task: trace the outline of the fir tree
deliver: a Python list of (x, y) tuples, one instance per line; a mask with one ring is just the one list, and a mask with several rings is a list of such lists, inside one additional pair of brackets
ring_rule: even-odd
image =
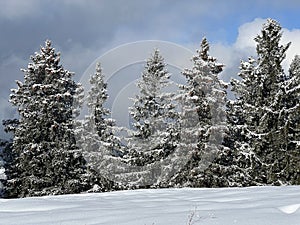
[(205, 187), (221, 186), (220, 182), (221, 175), (217, 173), (217, 169), (212, 167), (219, 167), (214, 158), (221, 154), (221, 150), (225, 151), (226, 147), (222, 146), (223, 140), (226, 130), (226, 116), (225, 112), (226, 96), (226, 85), (218, 79), (218, 74), (221, 72), (224, 65), (217, 62), (217, 60), (209, 55), (209, 45), (205, 37), (201, 44), (201, 49), (197, 50), (197, 54), (192, 58), (194, 64), (192, 69), (184, 69), (183, 74), (187, 80), (187, 84), (182, 86), (182, 92), (178, 97), (182, 107), (182, 111), (180, 115), (181, 137), (180, 149), (185, 152), (189, 159), (178, 174), (170, 180), (173, 185), (200, 187), (207, 186)]
[(35, 196), (51, 194), (56, 194), (77, 193), (86, 190), (90, 188), (90, 175), (87, 170), (85, 161), (81, 153), (77, 147), (73, 128), (74, 122), (74, 118), (78, 113), (82, 98), (82, 89), (81, 85), (76, 83), (72, 80), (73, 74), (65, 69), (59, 64), (60, 60), (60, 54), (55, 52), (55, 49), (51, 46), (51, 42), (47, 40), (44, 47), (41, 47), (40, 52), (31, 57), (32, 62), (28, 64), (28, 68), (23, 70), (24, 74), (24, 82), (17, 81), (18, 89), (13, 89), (10, 98), (11, 103), (18, 108), (19, 116), (19, 124), (14, 131), (13, 150), (15, 157), (9, 168), (8, 174), (7, 191), (7, 197), (16, 197)]

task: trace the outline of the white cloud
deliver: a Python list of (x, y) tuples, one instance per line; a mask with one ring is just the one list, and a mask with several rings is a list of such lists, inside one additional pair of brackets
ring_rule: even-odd
[(287, 51), (286, 58), (287, 59), (283, 62), (283, 66), (286, 71), (287, 71), (291, 62), (295, 55), (300, 54), (300, 29), (297, 29), (289, 30), (285, 28), (284, 27), (283, 32), (282, 43), (285, 44), (289, 42), (291, 42), (291, 45)]
[[(211, 44), (211, 54), (219, 59), (223, 63), (226, 65), (225, 69), (222, 75), (222, 77), (225, 81), (229, 81), (231, 77), (236, 77), (238, 72), (239, 65), (241, 60), (247, 60), (248, 57), (252, 56), (256, 56), (256, 50), (255, 52), (256, 44), (253, 39), (260, 33), (263, 23), (265, 23), (267, 19), (256, 18), (251, 22), (243, 24), (239, 28), (238, 36), (235, 42), (231, 45), (225, 45), (221, 43)], [(296, 54), (300, 54), (300, 30), (298, 29), (290, 30), (283, 28), (282, 44), (287, 44), (288, 42), (292, 42), (292, 44), (288, 50), (286, 56), (286, 58), (282, 64), (285, 71), (287, 72), (290, 64), (292, 60)]]
[(234, 48), (243, 50), (248, 48), (251, 49), (256, 46), (254, 39), (260, 31), (263, 24), (266, 20), (265, 19), (257, 18), (254, 21), (241, 25), (238, 30), (238, 36), (235, 43), (234, 44)]

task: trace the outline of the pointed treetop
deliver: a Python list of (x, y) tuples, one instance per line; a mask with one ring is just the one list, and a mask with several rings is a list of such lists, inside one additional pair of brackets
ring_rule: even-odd
[(105, 102), (108, 97), (107, 90), (107, 84), (104, 80), (104, 75), (102, 72), (102, 68), (100, 63), (98, 62), (96, 65), (96, 69), (95, 73), (91, 76), (90, 81), (91, 87), (88, 93), (87, 102), (88, 100), (88, 105), (91, 111), (93, 112), (95, 109), (95, 107), (99, 107)]
[[(46, 62), (48, 62), (49, 66), (51, 64), (55, 64), (57, 67), (60, 62), (60, 52), (55, 52), (55, 48), (53, 48), (50, 40), (46, 40), (44, 46), (40, 46), (40, 52), (35, 52), (34, 55), (30, 56), (30, 58), (33, 62), (33, 63), (41, 65), (41, 61)], [(31, 65), (28, 66), (31, 67)], [(24, 71), (23, 69), (22, 71)]]
[(285, 57), (285, 53), (289, 47), (291, 43), (292, 42), (290, 42), (285, 45), (280, 45), (280, 41), (282, 36), (282, 28), (278, 22), (276, 20), (272, 19), (267, 19), (267, 22), (263, 24), (263, 27), (260, 35), (257, 35), (257, 36), (254, 40), (258, 43), (256, 48), (257, 52), (260, 56), (269, 55), (273, 55), (274, 60), (279, 60), (279, 63), (283, 62), (282, 61)]
[(97, 62), (96, 67), (96, 73), (101, 74), (102, 74), (102, 70), (101, 63), (99, 62)]
[(147, 61), (147, 66), (151, 66), (149, 67), (148, 68), (149, 71), (154, 68), (159, 67), (156, 69), (166, 66), (164, 62), (164, 59), (160, 53), (160, 51), (157, 47), (156, 49), (155, 47), (154, 52), (151, 56)]
[(155, 48), (154, 51), (153, 58), (155, 61), (162, 62), (165, 67), (166, 65), (165, 61), (164, 63), (165, 60), (160, 51), (158, 48)]
[[(102, 70), (101, 63), (99, 62), (97, 62), (96, 66), (95, 73), (91, 76), (90, 81), (91, 84), (102, 85), (103, 82), (104, 84), (104, 76), (102, 72)], [(100, 84), (99, 82), (100, 80)]]
[(51, 51), (52, 53), (56, 50), (51, 46), (52, 44), (52, 42), (51, 41), (47, 39), (45, 42), (45, 46), (41, 46), (41, 51), (42, 53), (49, 54)]
[(49, 48), (50, 48), (52, 43), (51, 44), (51, 40), (47, 39), (45, 42), (45, 46)]
[(194, 61), (195, 65), (200, 65), (204, 62), (208, 63), (209, 66), (211, 70), (214, 74), (218, 74), (223, 71), (224, 64), (218, 63), (216, 58), (209, 55), (209, 50), (210, 48), (209, 43), (206, 37), (203, 37), (199, 50), (197, 50), (197, 55), (194, 55), (192, 59)]
[(202, 60), (207, 61), (208, 61), (209, 57), (209, 53), (208, 55), (209, 49), (209, 44), (206, 38), (207, 37), (203, 37), (201, 44), (200, 56)]
[[(282, 35), (281, 29), (282, 29), (279, 23), (275, 20), (271, 19), (267, 19), (267, 21), (263, 24), (261, 32), (261, 34), (257, 35), (254, 39), (256, 42), (261, 43), (262, 41), (273, 42), (274, 45), (278, 45), (280, 39)], [(259, 44), (257, 47), (258, 51), (259, 49)]]
[(157, 48), (154, 49), (153, 58), (160, 58), (161, 57), (160, 54), (160, 50)]
[(266, 34), (268, 33), (272, 35), (272, 34), (274, 35), (275, 33), (275, 35), (281, 32), (281, 28), (282, 29), (280, 24), (276, 20), (269, 18), (268, 18), (266, 23), (263, 24), (263, 26), (262, 30), (266, 32)]

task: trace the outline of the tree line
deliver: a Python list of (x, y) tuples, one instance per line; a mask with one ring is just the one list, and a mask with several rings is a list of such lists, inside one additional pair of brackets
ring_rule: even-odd
[[(141, 188), (190, 187), (240, 187), (258, 185), (300, 185), (300, 56), (295, 56), (286, 75), (281, 65), (290, 44), (281, 45), (282, 28), (279, 23), (272, 19), (268, 19), (255, 39), (257, 55), (241, 62), (238, 75), (240, 79), (232, 79), (228, 85), (218, 78), (224, 66), (209, 54), (209, 44), (206, 38), (202, 40), (200, 48), (192, 58), (193, 66), (182, 71), (182, 75), (186, 78), (186, 83), (178, 86), (178, 92), (169, 92), (166, 87), (171, 86), (170, 76), (163, 58), (157, 48), (148, 60), (137, 84), (139, 92), (134, 98), (129, 113), (132, 119), (132, 129), (119, 128), (110, 116), (110, 110), (104, 106), (108, 98), (107, 84), (99, 62), (90, 80), (91, 87), (86, 98), (88, 113), (83, 120), (76, 119), (84, 101), (83, 87), (73, 80), (73, 73), (64, 69), (60, 62), (60, 56), (47, 39), (39, 53), (35, 53), (24, 72), (24, 82), (17, 81), (17, 88), (12, 90), (9, 101), (18, 108), (19, 118), (4, 121), (6, 131), (13, 134), (13, 142), (1, 142), (0, 160), (0, 171), (5, 171), (0, 177), (1, 196), (6, 198), (87, 192), (97, 192)], [(227, 99), (227, 90), (230, 87), (235, 96), (234, 100)], [(123, 132), (127, 134), (125, 139), (119, 134)]]

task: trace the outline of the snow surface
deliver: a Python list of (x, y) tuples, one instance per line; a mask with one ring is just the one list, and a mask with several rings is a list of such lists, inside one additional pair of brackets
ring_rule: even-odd
[(205, 189), (167, 189), (124, 191), (105, 193), (56, 196), (51, 196), (34, 198), (14, 199), (0, 199), (0, 225), (7, 225), (16, 224), (19, 225), (42, 225), (46, 224), (71, 225), (90, 225), (94, 224), (103, 225), (187, 225), (190, 215), (194, 214), (191, 224), (196, 225), (300, 225), (300, 186), (286, 186), (284, 187), (261, 187), (239, 188)]

